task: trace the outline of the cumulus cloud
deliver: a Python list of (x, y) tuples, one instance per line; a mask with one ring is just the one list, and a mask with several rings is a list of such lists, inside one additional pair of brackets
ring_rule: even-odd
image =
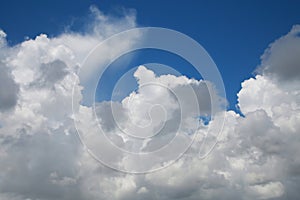
[(7, 36), (5, 32), (4, 31), (0, 29), (0, 48), (2, 48), (7, 45), (5, 44), (7, 43), (6, 40), (6, 36)]
[[(79, 110), (79, 103), (82, 96), (81, 91), (84, 85), (80, 83), (77, 73), (83, 59), (93, 47), (112, 34), (135, 26), (135, 16), (131, 13), (125, 14), (124, 18), (111, 18), (102, 14), (98, 9), (92, 6), (91, 11), (94, 19), (83, 33), (77, 33), (67, 32), (52, 38), (42, 34), (33, 39), (27, 40), (14, 46), (8, 46), (5, 38), (6, 34), (1, 30), (0, 34), (1, 54), (0, 76), (1, 82), (0, 89), (0, 169), (0, 199), (88, 199), (87, 193), (81, 191), (81, 179), (79, 167), (81, 162), (82, 148), (76, 135), (73, 119), (72, 102), (72, 92), (74, 92), (73, 99), (78, 105), (74, 107), (74, 111)], [(114, 52), (107, 48), (108, 54)], [(107, 60), (111, 58), (106, 56)]]
[[(154, 170), (159, 162), (163, 166), (175, 159), (192, 143), (199, 124), (199, 122), (204, 130), (205, 124), (201, 119), (201, 116), (214, 116), (212, 106), (215, 112), (222, 109), (225, 101), (219, 96), (211, 83), (207, 81), (191, 79), (184, 76), (164, 75), (156, 76), (154, 72), (148, 69), (144, 66), (139, 66), (135, 72), (134, 75), (138, 83), (138, 89), (130, 94), (119, 102), (101, 102), (96, 105), (96, 112), (101, 129), (98, 129), (93, 122), (92, 113), (85, 122), (88, 126), (83, 126), (80, 121), (86, 117), (79, 115), (77, 118), (79, 124), (78, 128), (84, 141), (86, 141), (87, 146), (100, 157), (103, 162), (116, 169), (133, 172), (144, 172)], [(127, 154), (119, 150), (112, 145), (109, 145), (110, 141), (105, 138), (107, 137), (118, 146), (129, 152), (138, 153), (147, 153), (144, 156)], [(116, 159), (121, 156), (122, 160)], [(137, 162), (144, 164), (136, 165)], [(101, 141), (101, 144), (96, 141)]]
[(15, 82), (8, 68), (2, 63), (0, 63), (0, 72), (1, 70), (0, 77), (1, 82), (0, 89), (0, 111), (3, 111), (8, 110), (12, 108), (16, 105), (17, 101), (17, 96), (19, 87), (18, 86)]
[[(164, 75), (158, 76), (146, 66), (141, 66), (135, 71), (134, 76), (138, 83), (138, 89), (119, 102), (99, 102), (96, 106), (97, 122), (92, 107), (80, 104), (83, 97), (82, 90), (87, 88), (89, 79), (93, 79), (93, 69), (97, 70), (96, 64), (109, 62), (120, 49), (129, 47), (137, 36), (125, 38), (119, 50), (106, 47), (107, 53), (95, 60), (95, 67), (78, 77), (78, 71), (86, 54), (101, 41), (114, 33), (136, 26), (134, 13), (129, 12), (122, 18), (114, 18), (103, 14), (96, 8), (92, 6), (91, 11), (95, 19), (84, 33), (64, 33), (52, 39), (43, 34), (12, 47), (7, 45), (4, 32), (0, 30), (0, 81), (0, 198), (5, 200), (38, 199), (48, 200), (57, 199), (132, 199), (180, 199), (185, 200), (208, 199), (298, 199), (300, 180), (299, 138), (300, 128), (300, 120), (299, 55), (299, 26), (295, 26), (287, 35), (275, 41), (264, 53), (257, 75), (243, 82), (241, 90), (238, 94), (238, 105), (244, 115), (243, 117), (233, 111), (223, 111), (225, 100), (218, 96), (212, 82), (190, 79), (184, 76)], [(116, 167), (127, 169), (145, 169), (156, 167), (155, 163), (164, 163), (163, 157), (169, 158), (166, 162), (170, 161), (175, 157), (177, 150), (182, 151), (185, 144), (189, 143), (195, 133), (199, 136), (184, 156), (170, 166), (156, 172), (138, 175), (121, 173), (106, 167), (93, 159), (77, 137), (76, 128), (86, 133), (96, 152), (102, 153), (102, 158)], [(118, 146), (133, 152), (150, 152), (163, 146), (179, 132), (178, 137), (168, 150), (142, 161), (137, 158), (112, 150), (99, 133), (99, 126), (107, 133), (107, 137)], [(198, 155), (206, 151), (217, 140), (216, 146), (211, 153), (201, 160)], [(218, 136), (217, 131), (222, 124), (222, 111), (227, 112), (222, 134)], [(202, 116), (213, 116), (210, 123), (203, 123)], [(147, 137), (157, 132), (157, 136), (140, 142), (139, 137)], [(134, 140), (124, 133), (134, 134)], [(75, 103), (72, 110), (72, 95)]]
[(299, 62), (300, 58), (299, 59), (300, 49), (300, 39), (299, 35), (300, 31), (300, 25), (295, 25), (290, 32), (286, 35), (280, 38), (274, 42), (266, 49), (264, 54), (261, 57), (262, 61), (259, 70), (261, 70), (264, 75), (275, 77), (281, 80), (299, 80), (300, 72)]

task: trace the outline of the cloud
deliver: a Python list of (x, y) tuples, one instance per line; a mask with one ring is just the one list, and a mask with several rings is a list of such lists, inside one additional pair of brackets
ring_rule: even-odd
[[(297, 199), (295, 188), (299, 179), (298, 170), (300, 162), (296, 159), (299, 152), (298, 146), (299, 118), (299, 92), (281, 86), (278, 81), (264, 75), (257, 75), (256, 77), (245, 81), (239, 94), (239, 107), (246, 117), (241, 117), (233, 111), (227, 111), (224, 129), (222, 135), (218, 138), (218, 143), (215, 149), (204, 159), (199, 159), (198, 154), (199, 147), (197, 143), (177, 162), (170, 166), (157, 172), (138, 176), (134, 175), (116, 176), (124, 181), (131, 180), (123, 183), (125, 188), (128, 183), (127, 191), (117, 196), (119, 190), (123, 190), (123, 185), (118, 185), (120, 180), (116, 180), (115, 176), (112, 176), (101, 183), (111, 185), (100, 191), (110, 194), (110, 198), (119, 199), (213, 199)], [(131, 94), (120, 103), (112, 106), (118, 106), (118, 111), (127, 113), (120, 108), (130, 102), (130, 107), (133, 112), (131, 117), (137, 116), (136, 120), (147, 119), (147, 115), (139, 117), (148, 111), (143, 111), (143, 107), (149, 107), (142, 103), (149, 102), (149, 98), (155, 105), (159, 100), (159, 104), (169, 111), (174, 108), (171, 101), (162, 88), (154, 83), (162, 83), (176, 91), (178, 86), (198, 84), (203, 82), (190, 79), (168, 75), (156, 76), (153, 71), (142, 66), (137, 69), (134, 75), (139, 83), (139, 91)], [(112, 105), (108, 102), (98, 104), (101, 125), (113, 135), (119, 135), (113, 122), (111, 117), (106, 119), (108, 108)], [(217, 115), (206, 127), (214, 131), (219, 125)], [(126, 114), (116, 113), (116, 116), (121, 116), (120, 121), (126, 120)], [(119, 140), (113, 140), (123, 148), (127, 146), (122, 144), (123, 137)], [(144, 162), (134, 162), (130, 165), (137, 164), (141, 166), (149, 164)], [(212, 134), (206, 138), (213, 141), (216, 135)], [(152, 147), (158, 141), (152, 141), (146, 144)], [(199, 132), (205, 134), (206, 129), (198, 129)], [(143, 86), (152, 83), (150, 89)], [(139, 99), (147, 97), (148, 101)], [(125, 167), (128, 163), (121, 162)], [(152, 95), (153, 90), (158, 95)], [(182, 104), (189, 104), (183, 100)], [(194, 91), (201, 92), (199, 88)], [(202, 95), (208, 95), (205, 91)], [(133, 108), (140, 105), (138, 109)], [(188, 113), (193, 113), (188, 109)], [(159, 141), (164, 141), (161, 137)], [(176, 121), (171, 123), (176, 124)]]
[(19, 88), (17, 84), (15, 82), (8, 68), (1, 62), (0, 63), (0, 72), (1, 70), (0, 77), (1, 82), (0, 89), (0, 111), (4, 111), (8, 110), (12, 108), (16, 105), (17, 101)]
[(284, 81), (287, 80), (299, 80), (300, 74), (300, 60), (299, 56), (300, 52), (300, 39), (299, 35), (300, 31), (300, 25), (295, 25), (290, 32), (286, 35), (278, 39), (269, 46), (261, 57), (262, 62), (258, 69), (265, 75), (274, 77)]
[(0, 48), (1, 48), (5, 47), (7, 43), (6, 40), (6, 36), (7, 36), (5, 32), (4, 31), (0, 29)]
[[(299, 26), (294, 26), (288, 34), (271, 44), (264, 54), (256, 76), (244, 81), (238, 96), (238, 105), (244, 115), (243, 117), (233, 111), (227, 111), (222, 134), (218, 136), (216, 132), (222, 123), (221, 116), (226, 101), (218, 96), (213, 84), (207, 81), (190, 79), (184, 76), (164, 75), (158, 76), (146, 66), (140, 66), (134, 74), (139, 87), (120, 102), (99, 102), (96, 106), (96, 113), (100, 123), (95, 122), (93, 108), (80, 104), (83, 97), (82, 91), (88, 86), (88, 80), (93, 78), (93, 71), (96, 65), (79, 77), (78, 72), (87, 53), (101, 41), (114, 33), (136, 26), (134, 14), (130, 12), (119, 18), (105, 15), (95, 7), (90, 7), (94, 20), (83, 33), (74, 33), (70, 32), (51, 38), (43, 34), (12, 47), (7, 45), (4, 32), (0, 30), (1, 61), (0, 72), (0, 198), (6, 200), (35, 199), (51, 200), (56, 199), (66, 200), (71, 199), (117, 199), (121, 200), (132, 199), (178, 199), (185, 200), (208, 199), (282, 199), (297, 200), (300, 182), (299, 136), (300, 130), (300, 101), (298, 48), (299, 38)], [(154, 173), (136, 175), (121, 173), (106, 167), (93, 159), (80, 142), (77, 136), (76, 128), (86, 132), (95, 151), (101, 153), (104, 160), (119, 168), (128, 169), (146, 169), (154, 167), (166, 157), (168, 163), (190, 140), (198, 132), (199, 136), (185, 155), (172, 165)], [(167, 143), (179, 131), (178, 137), (168, 150), (144, 160), (111, 149), (109, 145), (99, 133), (99, 125), (105, 131), (112, 142), (129, 151), (153, 151)], [(93, 63), (109, 62), (118, 51), (106, 46), (107, 53)], [(146, 137), (157, 132), (157, 136), (142, 142), (137, 139), (130, 139), (120, 128), (139, 137)], [(199, 159), (199, 148), (204, 153), (217, 140), (218, 142), (213, 151), (204, 159)], [(124, 39), (120, 48), (129, 48), (136, 36)], [(201, 121), (201, 115), (214, 116), (208, 124)], [(74, 95), (74, 114), (72, 108), (72, 94), (74, 88)], [(212, 112), (212, 106), (219, 108)], [(73, 119), (78, 120), (75, 127)], [(200, 146), (205, 138), (205, 145)]]
[[(80, 120), (87, 118), (81, 115), (76, 117), (79, 124), (78, 128), (82, 138), (90, 149), (96, 156), (100, 157), (103, 162), (116, 169), (133, 172), (154, 170), (159, 162), (162, 166), (176, 159), (193, 141), (194, 137), (194, 133), (198, 128), (200, 116), (213, 116), (212, 106), (214, 106), (215, 112), (222, 109), (224, 100), (216, 93), (212, 83), (207, 81), (191, 79), (184, 76), (164, 75), (156, 76), (154, 72), (148, 69), (144, 66), (139, 66), (135, 72), (134, 75), (138, 83), (138, 89), (130, 94), (119, 102), (101, 102), (96, 105), (96, 111), (100, 127), (95, 124), (91, 113), (84, 123), (89, 125), (82, 125)], [(114, 147), (106, 137), (125, 150), (129, 152), (140, 153), (148, 154), (144, 156), (127, 154)], [(135, 162), (144, 163), (137, 166)], [(206, 125), (202, 122), (200, 122), (203, 127)], [(100, 145), (97, 141), (102, 141)]]
[[(92, 6), (92, 11), (94, 19), (84, 33), (64, 33), (52, 38), (42, 34), (33, 39), (29, 39), (14, 46), (8, 46), (5, 39), (6, 34), (1, 30), (0, 35), (1, 53), (0, 78), (1, 82), (0, 89), (0, 164), (0, 199), (88, 199), (88, 192), (81, 191), (83, 179), (86, 174), (80, 175), (80, 166), (83, 149), (79, 142), (73, 120), (72, 101), (72, 92), (74, 92), (74, 101), (78, 102), (74, 109), (79, 110), (79, 102), (82, 98), (81, 91), (83, 87), (79, 81), (77, 73), (82, 61), (90, 50), (109, 35), (135, 26), (135, 18), (131, 14), (120, 19), (115, 18), (111, 21), (110, 17), (105, 16), (105, 23), (98, 15), (102, 13)], [(107, 49), (109, 53), (111, 49)]]

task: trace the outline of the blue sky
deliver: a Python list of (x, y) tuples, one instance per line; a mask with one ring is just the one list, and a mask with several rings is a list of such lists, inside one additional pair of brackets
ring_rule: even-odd
[[(67, 28), (76, 31), (80, 31), (89, 17), (88, 13), (90, 5), (95, 5), (101, 9), (104, 13), (111, 15), (118, 15), (125, 9), (135, 9), (137, 17), (137, 22), (139, 26), (153, 26), (169, 28), (179, 31), (191, 37), (200, 43), (208, 52), (214, 60), (218, 67), (222, 75), (225, 85), (230, 108), (234, 109), (236, 102), (236, 94), (240, 89), (240, 85), (243, 80), (250, 77), (256, 67), (260, 62), (260, 57), (269, 44), (277, 38), (285, 34), (291, 29), (292, 25), (299, 23), (300, 19), (299, 11), (300, 1), (237, 1), (166, 1), (163, 3), (157, 0), (151, 1), (140, 1), (136, 0), (122, 1), (91, 1), (85, 0), (75, 1), (57, 1), (57, 3), (50, 1), (11, 1), (1, 2), (0, 13), (0, 27), (8, 34), (8, 40), (11, 45), (18, 43), (23, 40), (25, 36), (32, 38), (41, 33), (45, 33), (50, 36), (54, 36), (62, 32)], [(190, 75), (193, 76), (190, 70)]]
[[(171, 1), (140, 0), (132, 1), (93, 1), (87, 0), (53, 1), (11, 0), (1, 2), (0, 12), (0, 199), (11, 200), (38, 199), (49, 200), (132, 200), (149, 199), (172, 200), (258, 199), (299, 200), (300, 170), (300, 1), (294, 1)], [(214, 89), (223, 89), (218, 72), (206, 53), (195, 45), (194, 40), (201, 44), (214, 60), (220, 71), (225, 84), (230, 109), (225, 110), (223, 96)], [(118, 88), (114, 97), (110, 96), (116, 82)], [(194, 39), (181, 38), (180, 32)], [(201, 78), (197, 71), (207, 80), (192, 80)], [(151, 26), (168, 28), (142, 28)], [(119, 35), (103, 40), (115, 33)], [(136, 27), (126, 32), (119, 32)], [(174, 75), (159, 76), (170, 73)], [(188, 77), (178, 76), (182, 73)]]

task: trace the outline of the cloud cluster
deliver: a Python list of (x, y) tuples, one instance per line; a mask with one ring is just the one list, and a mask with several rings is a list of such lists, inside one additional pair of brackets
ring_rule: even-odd
[(262, 60), (261, 67), (260, 65), (259, 70), (265, 75), (273, 77), (283, 81), (285, 80), (289, 81), (294, 80), (299, 80), (300, 73), (299, 62), (299, 51), (300, 39), (299, 35), (300, 27), (299, 25), (295, 25), (290, 32), (286, 35), (280, 38), (270, 45), (268, 49), (267, 48), (261, 58)]
[[(82, 139), (90, 150), (103, 162), (113, 168), (128, 172), (147, 172), (165, 166), (179, 157), (192, 144), (199, 127), (199, 122), (202, 129), (206, 129), (205, 124), (201, 117), (210, 117), (221, 111), (223, 105), (226, 101), (219, 96), (212, 83), (207, 81), (190, 79), (184, 76), (164, 75), (156, 76), (154, 72), (148, 69), (144, 66), (139, 66), (135, 72), (134, 75), (138, 83), (138, 89), (130, 94), (119, 102), (101, 102), (96, 105), (96, 113), (99, 126), (95, 125), (91, 108), (81, 107), (81, 113), (76, 117), (77, 127), (80, 133)], [(89, 119), (85, 115), (87, 110), (91, 113)], [(143, 153), (147, 155), (133, 155), (127, 152), (138, 154)], [(126, 151), (120, 151), (118, 147), (122, 149)], [(136, 163), (142, 163), (137, 166)], [(114, 145), (110, 145), (111, 141)]]
[[(207, 81), (190, 79), (183, 76), (166, 75), (156, 76), (154, 72), (143, 66), (139, 67), (134, 75), (138, 82), (139, 88), (120, 102), (102, 102), (96, 105), (96, 112), (99, 122), (95, 121), (92, 107), (81, 105), (82, 89), (88, 87), (88, 81), (93, 75), (92, 71), (84, 73), (83, 77), (77, 77), (81, 62), (90, 50), (102, 40), (112, 34), (136, 26), (134, 14), (130, 13), (119, 19), (103, 15), (97, 8), (91, 7), (95, 19), (85, 33), (67, 33), (51, 38), (43, 34), (12, 47), (7, 45), (4, 32), (0, 30), (0, 90), (0, 199), (8, 200), (35, 199), (49, 200), (60, 199), (118, 199), (122, 200), (131, 199), (180, 199), (184, 200), (213, 199), (298, 199), (300, 180), (300, 134), (300, 98), (299, 75), (300, 63), (299, 26), (294, 26), (289, 33), (271, 44), (264, 54), (256, 76), (244, 81), (238, 96), (238, 105), (244, 117), (232, 111), (227, 111), (222, 134), (218, 136), (217, 131), (220, 126), (222, 109), (225, 102), (214, 89), (213, 84)], [(150, 166), (154, 167), (161, 157), (168, 156), (172, 159), (177, 150), (181, 151), (182, 145), (189, 143), (195, 133), (200, 136), (182, 158), (170, 166), (156, 172), (138, 175), (121, 173), (106, 167), (94, 160), (84, 148), (77, 136), (76, 128), (88, 134), (90, 144), (95, 144), (93, 151), (102, 153), (104, 161), (126, 169), (145, 169)], [(177, 139), (166, 151), (142, 161), (110, 149), (108, 145), (98, 133), (100, 127), (115, 144), (129, 151), (151, 152), (163, 146), (179, 132)], [(100, 59), (111, 60), (117, 50), (107, 47), (107, 55), (103, 55)], [(212, 152), (202, 160), (198, 157), (202, 154), (217, 140), (217, 144)], [(141, 142), (138, 137), (148, 137), (155, 133), (159, 133), (154, 138)], [(200, 116), (214, 116), (209, 123), (204, 123)], [(128, 47), (134, 38), (126, 38), (127, 43), (119, 43)], [(135, 134), (136, 140), (130, 140), (126, 132)], [(76, 106), (72, 109), (72, 92)], [(220, 108), (211, 113), (213, 106)], [(78, 127), (73, 124), (76, 119)], [(201, 146), (204, 139), (205, 134), (205, 144)]]
[[(0, 199), (88, 199), (87, 195), (89, 190), (81, 191), (81, 179), (85, 176), (80, 174), (81, 157), (84, 151), (77, 137), (72, 116), (72, 94), (78, 105), (74, 107), (75, 111), (79, 109), (79, 103), (82, 98), (81, 90), (84, 84), (79, 83), (78, 70), (82, 61), (89, 51), (110, 35), (135, 26), (135, 16), (130, 13), (125, 14), (125, 18), (113, 19), (103, 15), (96, 7), (90, 7), (94, 19), (83, 33), (76, 33), (68, 32), (52, 38), (42, 34), (33, 39), (29, 39), (15, 46), (7, 46), (6, 35), (1, 29), (0, 34), (0, 77), (1, 81), (0, 90), (0, 193)], [(115, 54), (113, 49), (107, 48), (107, 54)]]

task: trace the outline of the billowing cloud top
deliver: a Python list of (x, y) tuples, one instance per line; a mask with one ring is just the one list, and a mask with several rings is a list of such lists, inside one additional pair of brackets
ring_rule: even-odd
[(264, 54), (261, 57), (262, 61), (260, 71), (261, 69), (263, 74), (277, 78), (281, 80), (287, 80), (289, 81), (294, 79), (299, 81), (300, 75), (299, 59), (300, 49), (299, 50), (300, 42), (300, 34), (299, 36), (300, 29), (300, 25), (295, 25), (290, 32), (286, 35), (280, 38), (270, 45), (268, 49), (266, 49)]
[[(136, 26), (134, 14), (128, 13), (122, 18), (113, 18), (103, 15), (96, 7), (90, 8), (96, 19), (85, 34), (67, 33), (51, 38), (43, 34), (12, 47), (7, 45), (5, 32), (0, 31), (0, 161), (0, 199), (7, 200), (36, 199), (50, 200), (57, 199), (123, 199), (190, 199), (285, 199), (294, 200), (298, 199), (300, 180), (300, 141), (300, 86), (299, 81), (300, 63), (299, 26), (294, 26), (290, 32), (270, 45), (264, 54), (256, 77), (243, 81), (241, 90), (238, 94), (238, 105), (244, 115), (243, 117), (232, 111), (227, 111), (223, 132), (218, 138), (213, 134), (207, 135), (206, 141), (218, 141), (213, 151), (204, 159), (199, 159), (198, 153), (199, 147), (198, 140), (185, 155), (172, 165), (157, 172), (139, 175), (119, 173), (96, 162), (87, 152), (78, 139), (73, 120), (75, 115), (80, 115), (78, 128), (94, 135), (98, 125), (91, 122), (94, 114), (91, 108), (79, 104), (82, 97), (81, 91), (87, 84), (81, 83), (77, 73), (81, 62), (92, 48), (109, 35)], [(111, 140), (129, 151), (150, 151), (159, 147), (173, 134), (178, 122), (178, 103), (173, 94), (179, 95), (184, 112), (180, 115), (184, 123), (180, 130), (179, 143), (169, 150), (170, 155), (195, 133), (205, 134), (208, 129), (214, 131), (219, 125), (218, 114), (223, 108), (224, 101), (215, 91), (209, 98), (207, 93), (209, 88), (213, 91), (213, 84), (202, 80), (194, 80), (183, 76), (165, 75), (158, 76), (146, 66), (140, 66), (134, 74), (140, 87), (120, 102), (102, 102), (96, 105), (96, 109), (101, 128), (107, 132)], [(112, 151), (107, 151), (104, 144), (95, 149), (106, 153), (106, 159), (115, 165), (142, 168), (150, 163), (136, 162)], [(160, 128), (162, 120), (166, 127), (158, 139), (145, 142), (131, 141), (117, 129), (121, 128), (141, 134), (135, 136), (147, 137)], [(195, 125), (200, 121), (197, 117), (210, 115), (212, 105), (220, 105), (220, 109), (213, 113), (215, 117), (207, 124), (203, 122), (199, 127)], [(110, 59), (115, 50), (108, 47), (107, 53), (102, 59)], [(188, 98), (191, 90), (200, 103), (196, 104)], [(84, 80), (88, 81), (92, 72), (86, 72)], [(72, 109), (72, 89), (76, 106)], [(145, 132), (136, 131), (140, 127), (147, 127)], [(161, 86), (166, 84), (175, 94)], [(127, 38), (126, 45), (130, 45), (131, 38)], [(150, 113), (147, 107), (153, 105)], [(199, 114), (195, 106), (201, 109)]]

